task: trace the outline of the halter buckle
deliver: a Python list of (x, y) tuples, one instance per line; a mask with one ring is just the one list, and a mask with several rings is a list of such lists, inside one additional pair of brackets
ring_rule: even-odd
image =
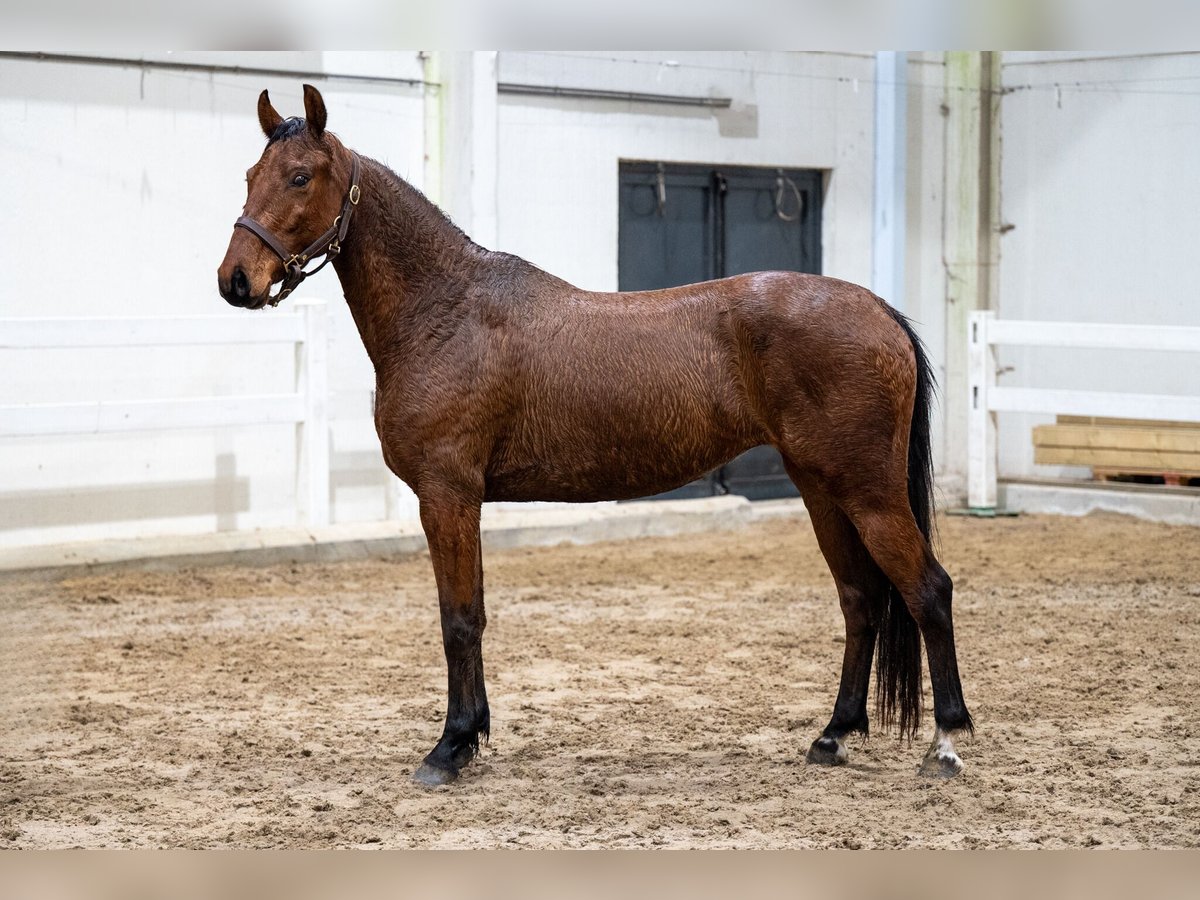
[(361, 195), (361, 191), (358, 184), (353, 184), (350, 189), (349, 194), (349, 200), (352, 205), (357, 205)]

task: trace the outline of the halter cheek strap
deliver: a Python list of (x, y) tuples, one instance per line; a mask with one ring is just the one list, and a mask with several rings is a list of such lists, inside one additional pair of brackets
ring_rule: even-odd
[[(293, 254), (289, 252), (267, 228), (249, 216), (241, 216), (235, 223), (235, 227), (241, 227), (253, 233), (283, 261), (285, 273), (279, 292), (268, 298), (268, 303), (274, 306), (291, 293), (305, 278), (315, 274), (338, 255), (348, 230), (352, 214), (361, 197), (360, 180), (360, 158), (352, 153), (352, 170), (349, 188), (340, 213), (328, 229), (302, 252)], [(304, 271), (305, 264), (321, 255), (326, 256), (321, 264), (311, 271)]]

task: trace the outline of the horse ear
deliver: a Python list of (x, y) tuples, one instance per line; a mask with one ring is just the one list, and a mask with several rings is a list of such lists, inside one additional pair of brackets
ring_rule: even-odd
[(271, 104), (267, 90), (263, 90), (258, 99), (257, 110), (260, 126), (268, 140), (284, 120)]
[(321, 136), (325, 128), (327, 117), (326, 107), (319, 91), (311, 85), (303, 84), (305, 110), (308, 129), (317, 137)]

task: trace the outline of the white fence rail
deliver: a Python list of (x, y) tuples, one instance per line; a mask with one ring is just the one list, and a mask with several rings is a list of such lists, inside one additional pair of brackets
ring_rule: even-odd
[(233, 344), (248, 343), (290, 343), (296, 346), (296, 391), (288, 394), (236, 395), (139, 400), (0, 405), (0, 437), (67, 435), (291, 423), (297, 426), (296, 494), (299, 520), (314, 527), (329, 523), (329, 435), (327, 363), (328, 353), (328, 310), (324, 301), (299, 301), (296, 313), (257, 317), (211, 316), (165, 318), (26, 318), (0, 319), (0, 349), (30, 349)]
[(991, 310), (970, 313), (968, 340), (968, 505), (973, 508), (995, 508), (997, 493), (996, 413), (1003, 411), (1148, 419), (1187, 422), (1200, 422), (1200, 398), (1184, 396), (1005, 387), (997, 386), (997, 365), (994, 347), (1000, 345), (1200, 352), (1200, 327), (1186, 327), (999, 320)]

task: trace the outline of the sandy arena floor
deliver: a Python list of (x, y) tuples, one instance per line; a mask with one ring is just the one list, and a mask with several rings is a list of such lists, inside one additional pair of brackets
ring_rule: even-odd
[(429, 559), (293, 567), (205, 569), (167, 574), (124, 573), (0, 586), (0, 648), (4, 663), (0, 757), (0, 846), (359, 847), (431, 846), (918, 847), (1200, 846), (1200, 530), (1104, 516), (1075, 519), (1030, 516), (1006, 520), (944, 519), (941, 556), (956, 582), (955, 615), (964, 688), (979, 731), (958, 744), (968, 770), (954, 782), (929, 783), (913, 774), (925, 748), (876, 733), (841, 770), (807, 767), (802, 754), (830, 715), (842, 653), (842, 623), (831, 581), (806, 521), (774, 521), (723, 534), (491, 553), (485, 557), (490, 623), (485, 642), (493, 723), (492, 744), (456, 785), (429, 793), (409, 783), (409, 774), (440, 733), (445, 680)]

